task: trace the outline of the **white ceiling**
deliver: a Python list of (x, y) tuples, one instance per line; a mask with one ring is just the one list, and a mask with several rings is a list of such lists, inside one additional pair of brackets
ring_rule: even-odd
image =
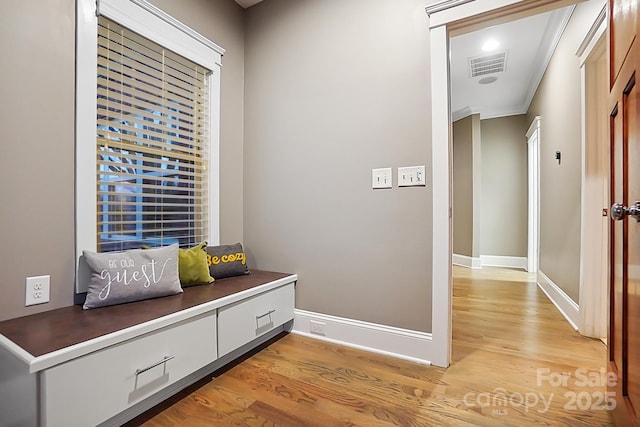
[(246, 9), (247, 8), (262, 1), (263, 0), (235, 0), (239, 5)]
[[(472, 114), (479, 113), (482, 119), (526, 113), (532, 98), (546, 68), (573, 8), (566, 8), (518, 20), (451, 38), (450, 43), (450, 51), (451, 63), (450, 67), (452, 92), (451, 109), (454, 121)], [(505, 71), (477, 77), (470, 77), (469, 58), (486, 55), (500, 52), (507, 52)], [(488, 39), (495, 39), (500, 45), (492, 52), (482, 52), (482, 46)], [(491, 76), (498, 78), (495, 82), (483, 85), (478, 83), (482, 78)]]

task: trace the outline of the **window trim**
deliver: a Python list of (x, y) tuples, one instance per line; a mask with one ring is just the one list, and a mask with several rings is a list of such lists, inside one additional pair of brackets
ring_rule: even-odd
[(221, 59), (225, 50), (145, 0), (77, 0), (76, 63), (76, 142), (76, 160), (75, 164), (76, 178), (75, 210), (76, 254), (76, 293), (87, 292), (88, 279), (79, 262), (84, 249), (95, 251), (97, 247), (96, 151), (97, 91), (97, 16), (102, 15), (183, 56), (206, 67), (212, 71), (208, 82), (210, 86), (209, 176), (209, 244), (219, 245), (219, 147), (220, 113), (220, 83)]

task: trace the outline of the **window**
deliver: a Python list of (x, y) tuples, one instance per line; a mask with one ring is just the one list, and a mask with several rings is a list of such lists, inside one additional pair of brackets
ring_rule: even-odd
[(182, 246), (192, 246), (208, 238), (208, 155), (205, 131), (208, 127), (208, 92), (207, 79), (209, 70), (142, 37), (104, 17), (98, 18), (97, 103), (97, 248), (99, 252), (137, 248), (142, 245), (157, 246), (178, 243)]
[[(76, 238), (78, 259), (84, 249), (101, 252), (178, 243), (184, 248), (205, 240), (213, 244), (218, 244), (218, 159), (220, 60), (224, 50), (144, 0), (78, 0), (76, 136)], [(76, 280), (76, 292), (86, 292), (86, 280)]]

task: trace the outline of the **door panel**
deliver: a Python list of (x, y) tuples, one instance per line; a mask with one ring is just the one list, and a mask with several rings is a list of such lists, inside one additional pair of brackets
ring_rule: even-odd
[(611, 59), (610, 64), (611, 76), (612, 82), (617, 77), (626, 56), (630, 49), (636, 34), (637, 20), (637, 1), (623, 0), (610, 0), (610, 24), (610, 33)]
[[(638, 329), (640, 322), (640, 288), (640, 223), (635, 219), (629, 218), (627, 222), (628, 257), (627, 268), (627, 291), (625, 296), (627, 301), (628, 330), (627, 339), (627, 392), (632, 406), (636, 412), (640, 409), (640, 335)], [(640, 141), (638, 137), (638, 120), (631, 120), (638, 117), (638, 91), (635, 85), (624, 95), (625, 110), (629, 118), (624, 120), (626, 133), (627, 151), (626, 161), (628, 194), (629, 203), (634, 203), (640, 199)]]
[[(609, 350), (609, 355), (612, 371), (620, 378), (623, 367), (622, 357), (623, 329), (623, 307), (622, 303), (623, 289), (623, 237), (625, 221), (614, 221), (612, 225), (611, 234), (611, 270), (610, 313), (610, 330), (608, 342)], [(612, 163), (611, 167), (612, 175), (611, 180), (612, 188), (611, 192), (613, 201), (624, 201), (623, 190), (623, 173), (622, 166), (623, 152), (621, 115), (616, 105), (611, 115), (611, 157)]]
[(640, 201), (640, 145), (638, 99), (638, 88), (636, 82), (636, 72), (640, 58), (638, 42), (636, 38), (638, 21), (638, 0), (609, 0), (609, 34), (610, 92), (609, 100), (610, 112), (611, 186), (612, 202), (622, 203), (626, 207), (634, 207), (611, 223), (610, 259), (611, 265), (610, 294), (609, 369), (617, 375), (616, 384), (608, 386), (616, 401), (616, 407), (613, 411), (614, 420), (618, 426), (640, 426), (640, 326), (640, 221), (640, 203), (636, 209), (636, 201)]
[[(629, 426), (640, 425), (636, 420), (636, 413), (640, 408), (640, 341), (637, 333), (640, 328), (640, 241), (640, 214), (636, 217), (628, 216), (624, 219), (611, 222), (611, 273), (609, 354), (611, 371), (617, 375), (617, 385), (610, 390), (614, 392), (618, 404), (613, 416), (619, 425)], [(611, 179), (613, 200), (629, 207), (640, 201), (640, 141), (638, 137), (638, 89), (635, 83), (635, 76), (633, 72), (620, 94), (611, 114), (611, 124), (612, 174)], [(621, 75), (629, 72), (624, 66)]]

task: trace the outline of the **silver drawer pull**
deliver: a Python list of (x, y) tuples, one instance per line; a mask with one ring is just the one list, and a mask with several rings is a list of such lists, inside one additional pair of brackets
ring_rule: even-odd
[(272, 310), (271, 310), (266, 313), (261, 315), (257, 315), (256, 317), (256, 321), (257, 321), (264, 317), (269, 316), (271, 319), (271, 314), (275, 313), (276, 310), (274, 309)]
[(171, 356), (166, 356), (161, 360), (145, 368), (141, 369), (137, 369), (135, 373), (136, 376), (149, 370), (155, 367), (165, 363), (175, 358), (175, 354)]

